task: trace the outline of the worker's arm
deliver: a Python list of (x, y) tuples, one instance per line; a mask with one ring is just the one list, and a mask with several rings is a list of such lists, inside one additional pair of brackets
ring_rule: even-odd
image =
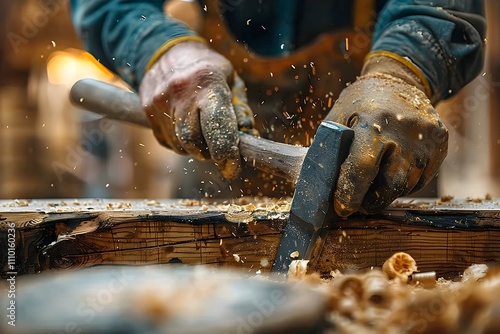
[(486, 25), (484, 13), (484, 4), (482, 0), (439, 0), (435, 1), (415, 0), (390, 0), (380, 14), (373, 39), (372, 52), (390, 52), (409, 59), (424, 75), (430, 85), (431, 93), (430, 99), (435, 102), (454, 95), (464, 86), (475, 78), (483, 68)]
[(71, 0), (71, 14), (74, 25), (87, 50), (92, 54), (104, 65), (119, 75), (133, 87), (137, 88), (143, 77), (147, 64), (153, 55), (165, 42), (181, 36), (191, 36), (196, 35), (183, 24), (165, 16), (162, 7), (165, 0), (136, 1), (126, 0)]
[(188, 154), (200, 160), (210, 159), (215, 162), (223, 175), (228, 178), (235, 178), (239, 173), (241, 166), (238, 144), (238, 127), (252, 127), (253, 121), (252, 114), (245, 103), (244, 84), (233, 72), (233, 68), (229, 61), (209, 48), (203, 40), (182, 23), (163, 14), (163, 0), (138, 1), (126, 0), (71, 0), (72, 17), (74, 24), (86, 47), (100, 62), (118, 74), (134, 88), (139, 90), (142, 104), (151, 124), (154, 134), (160, 143), (182, 154)]
[(410, 194), (422, 188), (434, 177), (446, 155), (448, 143), (448, 132), (432, 105), (458, 92), (462, 87), (475, 78), (483, 67), (485, 23), (482, 0), (447, 1), (390, 0), (380, 14), (374, 35), (371, 53), (367, 56), (361, 75), (356, 82), (345, 88), (327, 118), (351, 126), (355, 131), (355, 137), (348, 157), (342, 167), (335, 195), (335, 207), (338, 213), (345, 216), (357, 211), (372, 213), (382, 210), (398, 197)]

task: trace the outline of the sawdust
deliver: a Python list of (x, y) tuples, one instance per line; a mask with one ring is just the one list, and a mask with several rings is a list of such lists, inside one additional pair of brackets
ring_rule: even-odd
[(159, 201), (155, 200), (148, 200), (146, 203), (147, 206), (159, 206), (162, 204)]
[[(315, 274), (309, 274), (307, 270), (307, 261), (298, 260), (291, 263), (289, 274), (289, 282), (302, 281), (316, 286), (329, 295), (329, 307), (325, 316), (335, 330), (327, 330), (322, 333), (458, 333), (495, 333), (500, 331), (500, 322), (495, 315), (500, 309), (500, 269), (483, 265), (474, 265), (466, 269), (458, 282), (440, 278), (430, 289), (420, 284), (415, 285), (407, 284), (397, 277), (392, 277), (377, 267), (365, 272), (346, 274), (334, 271), (330, 279), (322, 280)], [(403, 255), (399, 252), (396, 257), (387, 260), (388, 263)], [(407, 253), (403, 260), (414, 260)]]
[(25, 207), (29, 206), (29, 201), (25, 200), (16, 200), (18, 199), (11, 201), (7, 203), (2, 204), (1, 206), (4, 207)]
[(227, 212), (231, 214), (234, 214), (238, 212), (242, 212), (251, 213), (260, 211), (270, 213), (286, 213), (290, 211), (291, 203), (291, 198), (286, 198), (280, 199), (276, 198), (256, 197), (244, 197), (232, 200), (222, 200), (196, 199), (181, 199), (178, 203), (183, 206), (190, 207), (201, 207), (204, 212), (211, 208), (223, 212)]
[(466, 199), (464, 199), (468, 202), (477, 203), (482, 203), (483, 199), (482, 198), (472, 197), (466, 197)]
[(109, 210), (132, 208), (132, 203), (128, 202), (110, 202), (106, 205), (106, 209)]
[(435, 200), (421, 199), (407, 199), (401, 198), (396, 200), (392, 202), (388, 209), (395, 208), (415, 209), (446, 208), (461, 208), (466, 205), (470, 206), (470, 204), (477, 204), (480, 209), (483, 204), (485, 208), (488, 208), (498, 206), (500, 203), (497, 199), (492, 198), (491, 195), (486, 194), (484, 198), (476, 197), (468, 197), (461, 199), (457, 199), (450, 195), (445, 195)]
[(454, 199), (454, 196), (450, 195), (444, 195), (440, 197), (436, 202), (437, 204), (446, 203), (444, 202), (449, 202)]

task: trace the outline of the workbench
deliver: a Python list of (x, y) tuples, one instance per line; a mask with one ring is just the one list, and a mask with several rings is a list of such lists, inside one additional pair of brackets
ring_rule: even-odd
[[(261, 198), (242, 198), (225, 201), (195, 200), (62, 199), (46, 200), (0, 200), (0, 263), (2, 275), (14, 271), (18, 275), (35, 274), (51, 269), (74, 269), (100, 265), (126, 265), (180, 263), (192, 265), (203, 264), (240, 268), (252, 273), (262, 273), (270, 271), (290, 208), (290, 201)], [(463, 200), (435, 199), (400, 199), (380, 214), (368, 216), (358, 214), (333, 223), (315, 268), (310, 269), (328, 277), (331, 271), (352, 272), (380, 266), (395, 252), (408, 252), (417, 261), (419, 271), (436, 271), (439, 277), (455, 277), (471, 264), (499, 262), (500, 256), (500, 202), (495, 199), (467, 199)], [(15, 250), (9, 249), (8, 236), (11, 227), (15, 227)]]

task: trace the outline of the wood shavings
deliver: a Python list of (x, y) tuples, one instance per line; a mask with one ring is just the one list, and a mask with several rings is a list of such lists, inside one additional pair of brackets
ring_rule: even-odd
[(482, 203), (483, 199), (479, 198), (470, 197), (466, 197), (466, 202), (478, 203)]
[[(244, 197), (228, 201), (213, 201), (211, 202), (205, 199), (197, 200), (199, 199), (181, 199), (178, 203), (184, 206), (191, 207), (201, 206), (202, 210), (207, 206), (213, 206), (217, 211), (228, 212), (228, 216), (231, 222), (250, 222), (255, 219), (250, 219), (250, 213), (263, 213), (271, 217), (275, 214), (286, 214), (290, 211), (291, 203), (291, 198), (282, 199), (259, 197), (252, 198), (250, 197)], [(236, 214), (238, 212), (246, 212), (246, 217), (241, 217)]]
[(179, 200), (179, 203), (185, 206), (191, 207), (194, 206), (198, 206), (202, 205), (202, 201), (195, 199), (183, 199)]
[(291, 258), (298, 258), (300, 255), (299, 251), (295, 250), (297, 251), (292, 252), (290, 255)]
[(476, 281), (486, 276), (488, 272), (488, 266), (484, 264), (473, 264), (466, 269), (463, 274), (462, 281)]
[(486, 194), (483, 200), (483, 198), (470, 197), (466, 197), (465, 200), (467, 202), (478, 203), (482, 203), (484, 201), (490, 201), (492, 200), (492, 196), (490, 194)]
[(332, 270), (330, 273), (331, 278), (334, 279), (338, 278), (344, 275), (338, 270)]
[(131, 206), (133, 205), (129, 202), (120, 202), (116, 203), (112, 202), (109, 202), (106, 206), (106, 210), (124, 209), (133, 207)]
[(269, 267), (270, 264), (269, 259), (265, 258), (262, 258), (260, 261), (260, 265), (262, 268), (266, 268)]
[(288, 274), (288, 280), (301, 280), (305, 278), (307, 272), (307, 268), (309, 261), (307, 260), (293, 260), (290, 265), (289, 267)]
[(400, 252), (396, 253), (384, 262), (382, 269), (385, 274), (391, 279), (395, 279), (400, 281), (402, 283), (407, 283), (410, 275), (417, 270), (416, 262), (408, 253)]
[(328, 317), (336, 329), (333, 333), (429, 333), (494, 333), (500, 331), (500, 323), (497, 316), (500, 312), (500, 270), (491, 269), (484, 264), (471, 266), (463, 273), (462, 280), (458, 282), (443, 280), (432, 288), (425, 289), (401, 283), (396, 280), (389, 280), (385, 273), (376, 268), (368, 272), (345, 275), (337, 271), (332, 273), (333, 278), (328, 284), (328, 291), (331, 297), (330, 302), (331, 311)]
[(236, 201), (237, 204), (241, 205), (245, 205), (250, 204), (252, 200), (247, 197), (241, 197), (243, 198), (238, 198)]
[(318, 273), (314, 272), (310, 273), (308, 271), (309, 260), (293, 260), (290, 265), (287, 275), (287, 280), (290, 282), (298, 281), (307, 283), (317, 287), (322, 282), (320, 277)]
[(248, 204), (243, 207), (244, 210), (249, 211), (254, 211), (256, 210), (256, 206), (252, 203)]
[(29, 206), (29, 201), (23, 200), (15, 200), (2, 205), (4, 207), (25, 207)]
[(146, 203), (147, 206), (159, 206), (161, 205), (159, 201), (155, 200), (148, 200)]
[(253, 217), (250, 213), (246, 212), (229, 212), (224, 215), (226, 220), (230, 222), (237, 223), (250, 223), (254, 221)]
[(390, 289), (388, 281), (382, 273), (378, 269), (361, 275), (347, 275), (341, 276), (332, 283), (329, 290), (331, 295), (330, 306), (332, 311), (331, 315), (334, 323), (346, 326), (346, 329), (355, 324), (367, 325), (375, 327), (381, 326), (392, 311), (395, 289)]
[(237, 254), (232, 254), (234, 259), (236, 262), (240, 262), (241, 260), (239, 255)]
[(436, 202), (436, 204), (439, 204), (449, 202), (453, 200), (454, 198), (454, 196), (450, 195), (444, 195), (440, 197)]

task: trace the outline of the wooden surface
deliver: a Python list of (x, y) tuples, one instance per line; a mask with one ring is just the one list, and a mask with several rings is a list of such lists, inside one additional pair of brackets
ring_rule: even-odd
[[(281, 238), (281, 232), (288, 217), (289, 202), (266, 199), (242, 199), (216, 203), (172, 200), (159, 201), (153, 200), (81, 200), (0, 201), (0, 264), (3, 276), (9, 271), (7, 259), (7, 228), (14, 223), (16, 227), (16, 271), (18, 275), (38, 273), (50, 269), (71, 269), (104, 264), (146, 264), (167, 263), (208, 264), (243, 268), (253, 273), (269, 271)], [(405, 251), (414, 257), (421, 272), (435, 270), (440, 275), (451, 277), (467, 268), (470, 264), (496, 262), (500, 259), (500, 204), (495, 200), (479, 200), (440, 202), (433, 199), (418, 201), (410, 200), (398, 201), (381, 214), (374, 216), (357, 215), (334, 223), (319, 258), (317, 270), (327, 276), (331, 270), (354, 271), (382, 266), (383, 262), (395, 252)]]

